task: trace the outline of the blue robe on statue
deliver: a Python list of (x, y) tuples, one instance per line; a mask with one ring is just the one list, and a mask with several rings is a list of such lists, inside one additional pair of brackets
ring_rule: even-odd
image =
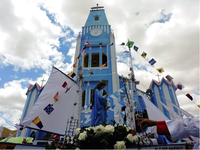
[(94, 99), (94, 104), (92, 108), (91, 121), (91, 126), (92, 126), (96, 125), (94, 126), (100, 125), (100, 123), (106, 123), (107, 113), (107, 108), (106, 110), (107, 102), (107, 98), (104, 96), (102, 96), (102, 90), (99, 91), (98, 89), (95, 90)]

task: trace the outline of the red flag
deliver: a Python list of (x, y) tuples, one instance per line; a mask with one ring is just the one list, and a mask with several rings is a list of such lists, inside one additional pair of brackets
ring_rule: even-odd
[(185, 95), (187, 96), (190, 100), (193, 100), (193, 98), (189, 93)]

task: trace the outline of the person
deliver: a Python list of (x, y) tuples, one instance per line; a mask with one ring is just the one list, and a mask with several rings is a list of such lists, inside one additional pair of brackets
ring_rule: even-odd
[(106, 94), (104, 90), (103, 90), (107, 84), (108, 83), (104, 80), (101, 80), (96, 86), (93, 91), (92, 94), (91, 100), (91, 104), (90, 108), (92, 109), (91, 118), (91, 126), (96, 126), (100, 124), (101, 123), (106, 123), (107, 113), (107, 99), (108, 95), (106, 91)]
[[(141, 121), (137, 124), (139, 125), (144, 129), (146, 129), (146, 127), (156, 126), (157, 128), (157, 132), (159, 135), (163, 135), (170, 136), (172, 140), (176, 140), (182, 138), (186, 138), (192, 136), (198, 138), (199, 138), (199, 122), (200, 118), (198, 117), (195, 117), (191, 118), (178, 118), (174, 120), (166, 121), (157, 121), (151, 120), (144, 118), (145, 119), (140, 118), (136, 120), (140, 120)], [(195, 147), (195, 148), (199, 146), (199, 140), (194, 142), (196, 142), (196, 143), (193, 148)]]

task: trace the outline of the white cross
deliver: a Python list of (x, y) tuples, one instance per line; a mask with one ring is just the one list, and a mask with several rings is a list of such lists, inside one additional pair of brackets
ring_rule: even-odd
[(162, 76), (157, 73), (156, 77), (157, 75), (158, 77), (158, 82), (160, 82), (160, 80), (159, 76)]
[(41, 79), (42, 83), (41, 88), (43, 86), (43, 82), (47, 80), (44, 80), (44, 77), (42, 81)]

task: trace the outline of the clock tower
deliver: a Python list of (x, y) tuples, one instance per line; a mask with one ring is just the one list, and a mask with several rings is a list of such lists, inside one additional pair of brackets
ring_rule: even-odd
[[(79, 33), (77, 40), (75, 56), (74, 62), (77, 61), (76, 66), (73, 70), (77, 75), (78, 78), (78, 69), (81, 65), (83, 72), (84, 80), (84, 84), (82, 87), (82, 106), (83, 108), (81, 114), (81, 126), (91, 126), (91, 117), (90, 119), (91, 112), (90, 107), (91, 100), (90, 100), (92, 89), (96, 86), (99, 81), (103, 79), (107, 81), (107, 85), (105, 89), (109, 95), (110, 95), (119, 90), (119, 77), (117, 73), (116, 55), (115, 44), (115, 39), (114, 34), (108, 22), (105, 12), (104, 7), (97, 4), (97, 6), (91, 8), (90, 12), (85, 24), (82, 28), (82, 32)], [(116, 120), (114, 115), (116, 110), (112, 109), (108, 109), (107, 114), (108, 112), (107, 124), (111, 120)], [(111, 106), (117, 103), (118, 99), (108, 100)], [(77, 59), (78, 55), (79, 57), (81, 53), (81, 59)], [(78, 80), (77, 78), (74, 80)]]

